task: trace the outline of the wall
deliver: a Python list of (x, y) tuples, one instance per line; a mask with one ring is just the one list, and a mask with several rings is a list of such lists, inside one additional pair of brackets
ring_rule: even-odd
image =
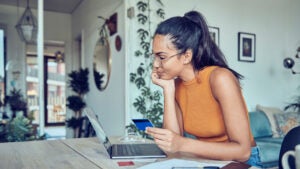
[[(292, 97), (298, 93), (297, 88), (299, 85), (300, 75), (291, 75), (291, 72), (283, 67), (283, 59), (286, 57), (294, 57), (297, 47), (300, 46), (300, 21), (299, 23), (300, 10), (298, 9), (300, 5), (300, 1), (296, 0), (289, 0), (285, 1), (279, 0), (264, 0), (266, 1), (256, 0), (249, 1), (243, 0), (228, 0), (224, 1), (212, 0), (192, 0), (178, 1), (174, 4), (174, 0), (161, 0), (165, 5), (166, 18), (179, 15), (182, 16), (186, 12), (190, 10), (196, 10), (201, 12), (206, 18), (209, 25), (219, 27), (220, 31), (220, 48), (224, 53), (230, 66), (246, 77), (242, 82), (243, 91), (247, 105), (249, 110), (253, 110), (257, 104), (268, 106), (274, 106), (283, 108)], [(240, 62), (237, 59), (238, 52), (237, 43), (238, 32), (246, 32), (256, 34), (256, 59), (255, 63)], [(129, 112), (135, 112), (131, 102), (127, 108)], [(129, 83), (129, 92), (135, 90), (135, 87)], [(137, 32), (131, 31), (128, 36), (133, 36)], [(139, 63), (131, 59), (131, 65)], [(300, 71), (299, 64), (294, 67)], [(135, 6), (135, 2), (131, 2), (131, 6)], [(130, 100), (135, 96), (131, 95)], [(127, 27), (133, 27), (132, 25)]]
[[(125, 130), (124, 118), (125, 116), (125, 64), (124, 49), (126, 44), (124, 39), (125, 33), (124, 28), (125, 22), (124, 15), (124, 3), (120, 0), (86, 0), (79, 7), (72, 15), (72, 35), (73, 39), (79, 36), (82, 37), (83, 48), (82, 55), (83, 53), (81, 67), (89, 67), (89, 80), (90, 92), (87, 94), (86, 99), (87, 106), (92, 108), (98, 115), (104, 129), (110, 136), (123, 135)], [(107, 18), (116, 12), (118, 13), (117, 33), (109, 37), (111, 49), (112, 64), (111, 65), (111, 73), (109, 83), (107, 87), (104, 91), (100, 91), (96, 88), (93, 76), (93, 55), (95, 44), (99, 37), (99, 27), (103, 24), (103, 20), (96, 18), (100, 16)], [(116, 35), (120, 36), (123, 44), (121, 50), (118, 52), (115, 47), (115, 42)]]

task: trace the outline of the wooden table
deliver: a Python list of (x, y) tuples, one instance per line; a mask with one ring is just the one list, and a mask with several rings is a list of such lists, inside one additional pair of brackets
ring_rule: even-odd
[[(118, 162), (123, 160), (116, 160), (110, 159), (104, 147), (98, 140), (98, 138), (91, 138), (69, 139), (63, 140), (33, 141), (26, 142), (8, 143), (0, 143), (0, 169), (69, 169), (97, 169), (101, 168), (108, 169), (131, 169), (139, 167), (154, 161), (152, 159), (140, 160), (134, 161), (134, 165), (130, 166), (122, 167), (118, 166)], [(168, 156), (166, 159), (174, 158), (193, 159), (193, 157), (178, 155), (180, 154), (173, 154)], [(194, 158), (194, 160), (199, 160), (203, 161), (203, 160)], [(208, 162), (212, 160), (207, 160), (203, 162)], [(229, 163), (224, 161), (224, 165), (225, 164)], [(164, 158), (159, 160), (165, 160)]]

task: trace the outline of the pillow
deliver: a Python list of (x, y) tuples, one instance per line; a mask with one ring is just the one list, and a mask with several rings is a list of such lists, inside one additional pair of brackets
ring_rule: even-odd
[(270, 107), (262, 106), (258, 104), (256, 107), (257, 112), (258, 111), (261, 111), (265, 113), (269, 120), (271, 126), (272, 134), (273, 132), (273, 137), (280, 137), (280, 134), (278, 133), (277, 126), (276, 122), (274, 118), (274, 114), (281, 114), (285, 113), (280, 109), (275, 107)]
[(254, 138), (272, 137), (273, 133), (272, 133), (270, 124), (268, 119), (264, 112), (260, 111), (255, 111), (257, 112), (252, 111), (254, 112), (249, 112), (250, 124), (251, 131)]
[(278, 127), (277, 129), (280, 135), (281, 136), (283, 137), (293, 128), (300, 125), (300, 112), (286, 112), (288, 113), (278, 114), (274, 114), (274, 117), (276, 121)]

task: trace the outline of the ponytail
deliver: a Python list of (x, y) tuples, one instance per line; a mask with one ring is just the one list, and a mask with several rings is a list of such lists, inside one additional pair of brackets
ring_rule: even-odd
[(189, 49), (193, 51), (192, 64), (195, 70), (200, 70), (207, 66), (219, 66), (230, 70), (238, 79), (242, 79), (244, 77), (238, 73), (230, 68), (229, 68), (226, 60), (224, 55), (212, 39), (205, 19), (203, 15), (196, 11), (192, 11), (185, 13), (183, 17), (173, 17), (166, 20), (159, 24), (155, 32), (155, 34), (165, 35), (169, 35), (172, 42), (177, 49), (177, 50), (181, 52), (185, 52)]

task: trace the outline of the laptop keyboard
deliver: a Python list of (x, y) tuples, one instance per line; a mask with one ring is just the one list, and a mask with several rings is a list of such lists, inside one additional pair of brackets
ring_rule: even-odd
[(115, 154), (118, 154), (120, 156), (133, 156), (146, 154), (151, 155), (160, 154), (160, 149), (154, 144), (116, 144), (113, 150)]
[(136, 145), (128, 144), (120, 144), (116, 145), (116, 148), (115, 148), (118, 153), (116, 154), (123, 155), (131, 155), (138, 154), (136, 153), (141, 151), (141, 150), (140, 146)]

